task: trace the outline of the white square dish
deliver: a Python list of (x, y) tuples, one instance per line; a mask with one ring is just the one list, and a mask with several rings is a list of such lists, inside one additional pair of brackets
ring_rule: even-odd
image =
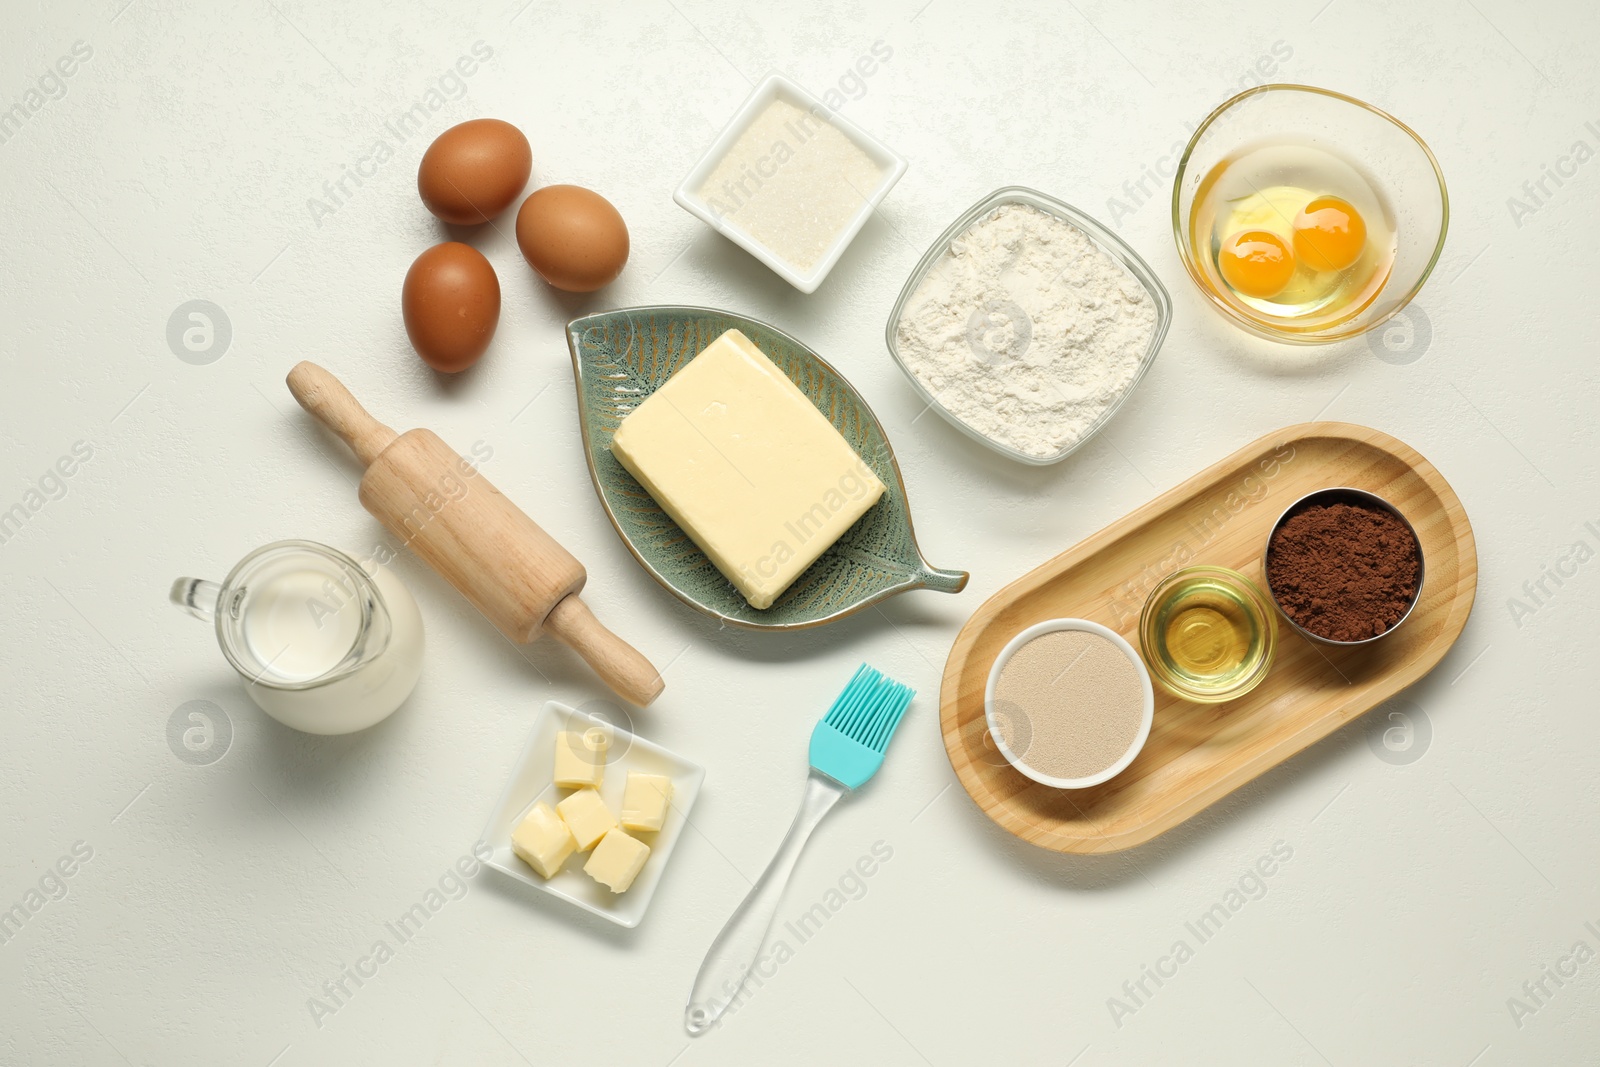
[[(629, 929), (640, 923), (685, 826), (705, 775), (703, 768), (622, 728), (552, 700), (541, 708), (520, 758), (481, 836), (492, 851), (487, 866)], [(611, 811), (619, 812), (629, 770), (666, 776), (673, 782), (673, 794), (663, 827), (657, 832), (632, 834), (649, 845), (652, 851), (628, 892), (616, 895), (582, 871), (589, 853), (573, 854), (556, 876), (546, 881), (511, 850), (511, 833), (528, 811), (542, 799), (553, 807), (572, 791), (554, 785), (554, 755), (558, 732), (566, 730), (581, 731), (593, 726), (606, 726), (614, 731), (600, 794)]]
[[(675, 202), (742, 247), (803, 293), (812, 293), (821, 284), (866, 221), (908, 168), (905, 160), (792, 81), (774, 72), (759, 83), (674, 193)], [(839, 131), (872, 159), (882, 171), (882, 176), (825, 252), (809, 270), (801, 270), (718, 211), (699, 195), (699, 189), (740, 137), (770, 102), (781, 97)]]

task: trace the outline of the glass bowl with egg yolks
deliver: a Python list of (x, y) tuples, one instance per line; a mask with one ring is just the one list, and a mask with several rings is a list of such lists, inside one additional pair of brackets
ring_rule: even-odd
[(1424, 284), (1442, 252), (1450, 215), (1445, 182), (1433, 154), (1415, 132), (1381, 110), (1342, 94), (1307, 86), (1277, 84), (1250, 89), (1221, 104), (1197, 129), (1179, 164), (1173, 187), (1172, 225), (1181, 259), (1203, 296), (1236, 325), (1267, 339), (1295, 344), (1322, 344), (1357, 336), (1399, 315)]

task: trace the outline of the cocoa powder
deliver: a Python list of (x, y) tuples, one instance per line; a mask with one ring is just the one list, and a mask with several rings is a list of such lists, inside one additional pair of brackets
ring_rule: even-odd
[(1415, 537), (1405, 523), (1386, 510), (1357, 502), (1312, 503), (1288, 517), (1272, 535), (1267, 556), (1267, 578), (1274, 597), (1290, 619), (1311, 633), (1335, 641), (1360, 641), (1385, 633), (1403, 617), (1419, 591), (1422, 557)]

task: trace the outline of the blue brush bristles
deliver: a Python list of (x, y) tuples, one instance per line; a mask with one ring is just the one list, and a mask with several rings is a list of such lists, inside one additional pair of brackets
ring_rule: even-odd
[(884, 752), (914, 695), (914, 690), (885, 676), (870, 666), (863, 663), (826, 714), (824, 721), (851, 739), (879, 753)]

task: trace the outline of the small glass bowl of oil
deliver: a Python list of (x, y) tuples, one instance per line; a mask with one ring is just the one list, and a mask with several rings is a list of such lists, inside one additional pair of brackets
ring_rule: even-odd
[(1412, 130), (1382, 111), (1344, 95), (1306, 86), (1267, 85), (1242, 93), (1223, 104), (1197, 129), (1180, 162), (1173, 193), (1173, 232), (1187, 270), (1207, 300), (1238, 324), (1268, 339), (1301, 344), (1326, 343), (1358, 335), (1399, 314), (1425, 282), (1442, 251), (1448, 224), (1448, 198), (1441, 172), (1430, 150)]
[(1269, 601), (1255, 583), (1237, 571), (1215, 566), (1191, 566), (1168, 575), (1151, 591), (1141, 614), (1139, 632), (1142, 653), (1154, 681), (1178, 697), (1196, 703), (1220, 703), (1241, 697), (1259, 684), (1270, 668), (1276, 644), (1276, 623)]

